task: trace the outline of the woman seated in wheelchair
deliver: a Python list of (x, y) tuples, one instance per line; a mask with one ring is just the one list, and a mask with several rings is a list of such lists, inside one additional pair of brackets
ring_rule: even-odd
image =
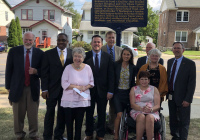
[(131, 87), (135, 86), (135, 82), (136, 72), (137, 71), (136, 67), (133, 63), (133, 54), (131, 49), (129, 48), (124, 48), (122, 51), (120, 60), (116, 62), (115, 63), (115, 79), (116, 77), (115, 84), (115, 90), (114, 99), (115, 111), (117, 114), (117, 116), (115, 120), (114, 127), (115, 131), (114, 140), (118, 140), (119, 131), (119, 127), (122, 114), (122, 113), (127, 106), (128, 103), (130, 103), (129, 96), (130, 91)]
[(152, 140), (154, 136), (154, 123), (158, 122), (159, 118), (159, 112), (158, 112), (160, 108), (160, 95), (158, 90), (156, 87), (149, 85), (150, 81), (150, 73), (146, 71), (141, 71), (139, 75), (139, 85), (132, 87), (131, 91), (130, 92), (130, 102), (132, 110), (130, 111), (130, 115), (136, 122), (136, 140), (141, 140), (145, 130), (146, 132), (147, 140)]

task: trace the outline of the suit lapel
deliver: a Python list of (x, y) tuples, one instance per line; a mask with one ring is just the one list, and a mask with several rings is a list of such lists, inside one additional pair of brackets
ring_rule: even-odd
[(100, 72), (103, 67), (104, 63), (105, 62), (109, 60), (106, 60), (106, 58), (104, 56), (105, 53), (102, 51), (101, 52), (101, 57), (99, 69)]
[(35, 53), (36, 50), (33, 46), (32, 50), (33, 50), (32, 54), (31, 67), (33, 67), (34, 69), (35, 65), (35, 61), (34, 60), (36, 56), (36, 51)]
[(93, 54), (91, 50), (89, 53), (88, 51), (88, 63), (94, 72), (94, 67)]
[(168, 68), (170, 69), (167, 69), (168, 78), (168, 82), (170, 80), (171, 68), (175, 58), (174, 58), (170, 60), (169, 61), (168, 66), (169, 64)]
[(70, 64), (73, 58), (72, 59), (72, 54), (70, 49), (66, 48), (67, 50), (67, 57), (64, 65), (66, 68), (66, 65)]
[(62, 65), (62, 64), (60, 60), (60, 58), (58, 54), (57, 48), (56, 46), (53, 50), (53, 52), (52, 56), (53, 54), (52, 59), (53, 57), (55, 62), (56, 61), (61, 67)]
[(23, 62), (21, 63), (20, 64), (21, 69), (25, 72), (25, 63), (24, 50), (24, 46), (21, 46), (20, 51), (19, 49), (20, 53), (19, 51), (20, 56), (19, 54), (20, 59), (19, 57), (20, 62)]
[(178, 71), (176, 77), (175, 82), (176, 84), (176, 79), (180, 76), (184, 76), (182, 74), (184, 70), (186, 63), (185, 62), (185, 58), (183, 56), (183, 58)]

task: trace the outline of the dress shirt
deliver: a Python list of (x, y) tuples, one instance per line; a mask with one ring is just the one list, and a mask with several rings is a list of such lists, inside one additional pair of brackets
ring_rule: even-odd
[(171, 75), (174, 63), (175, 63), (175, 60), (177, 60), (177, 64), (174, 77), (173, 84), (173, 88), (174, 90), (174, 86), (177, 74), (181, 63), (183, 58), (183, 56), (182, 56), (178, 59), (174, 59), (174, 61), (171, 67), (170, 74), (170, 78), (171, 76)]
[[(32, 58), (32, 54), (33, 48), (31, 46), (31, 49), (29, 51), (29, 56), (30, 66), (31, 68), (31, 66), (32, 60), (31, 62)], [(24, 47), (24, 67), (25, 69), (25, 65), (26, 57), (27, 49)]]
[(146, 64), (148, 61), (148, 56), (146, 56)]
[[(113, 52), (113, 60), (115, 60), (115, 50), (114, 46), (111, 48)], [(107, 44), (107, 53), (111, 54), (110, 53), (110, 46), (109, 48)]]
[[(67, 48), (63, 49), (64, 61), (64, 65), (67, 57), (67, 49), (65, 49)], [(61, 52), (61, 48), (60, 50), (57, 46), (58, 55), (60, 58)]]
[(95, 67), (95, 58), (97, 53), (98, 55), (99, 64), (99, 68), (100, 70), (100, 66), (101, 54), (101, 49), (100, 52), (96, 53), (92, 50), (93, 55), (93, 59), (94, 65)]

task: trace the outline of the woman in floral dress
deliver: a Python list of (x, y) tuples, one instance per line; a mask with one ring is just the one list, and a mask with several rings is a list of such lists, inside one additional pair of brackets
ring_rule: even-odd
[(149, 85), (150, 79), (149, 80), (150, 74), (150, 73), (146, 71), (141, 71), (139, 75), (139, 81), (140, 85), (136, 86), (133, 87), (130, 92), (130, 101), (132, 110), (130, 112), (131, 117), (136, 121), (136, 140), (141, 140), (144, 133), (146, 130), (147, 140), (152, 140), (152, 139), (154, 135), (154, 123), (155, 123), (160, 119), (159, 116), (158, 110), (160, 109), (160, 95), (158, 90), (156, 87)]

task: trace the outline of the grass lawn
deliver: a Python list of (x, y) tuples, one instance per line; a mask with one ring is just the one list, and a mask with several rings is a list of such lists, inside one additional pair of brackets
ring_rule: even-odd
[[(200, 51), (184, 51), (183, 55), (184, 55), (187, 56), (185, 55), (196, 56), (200, 56)], [(163, 52), (163, 53), (171, 55), (173, 55), (173, 52), (171, 51), (165, 51), (167, 52)]]
[[(14, 140), (15, 138), (13, 130), (13, 118), (12, 109), (10, 108), (0, 108), (0, 125), (1, 123), (0, 132), (0, 139), (3, 140)], [(191, 122), (190, 127), (188, 140), (199, 140), (200, 138), (200, 119), (192, 119)], [(39, 137), (42, 138), (43, 128), (44, 114), (45, 116), (45, 110), (41, 110), (40, 108), (38, 116), (39, 124)], [(166, 135), (166, 140), (170, 140), (171, 138), (171, 137), (169, 133), (169, 120), (170, 119), (166, 118), (166, 130), (167, 128)], [(25, 126), (24, 128), (25, 132), (28, 132), (28, 121), (26, 118), (25, 122)], [(105, 138), (105, 140), (112, 140), (113, 138), (113, 136), (111, 135), (106, 135)], [(82, 132), (82, 139), (83, 139), (85, 135), (84, 131), (85, 129), (85, 125), (83, 125)], [(28, 133), (26, 137), (24, 140), (29, 140), (28, 135)], [(66, 138), (66, 131), (64, 135)]]

